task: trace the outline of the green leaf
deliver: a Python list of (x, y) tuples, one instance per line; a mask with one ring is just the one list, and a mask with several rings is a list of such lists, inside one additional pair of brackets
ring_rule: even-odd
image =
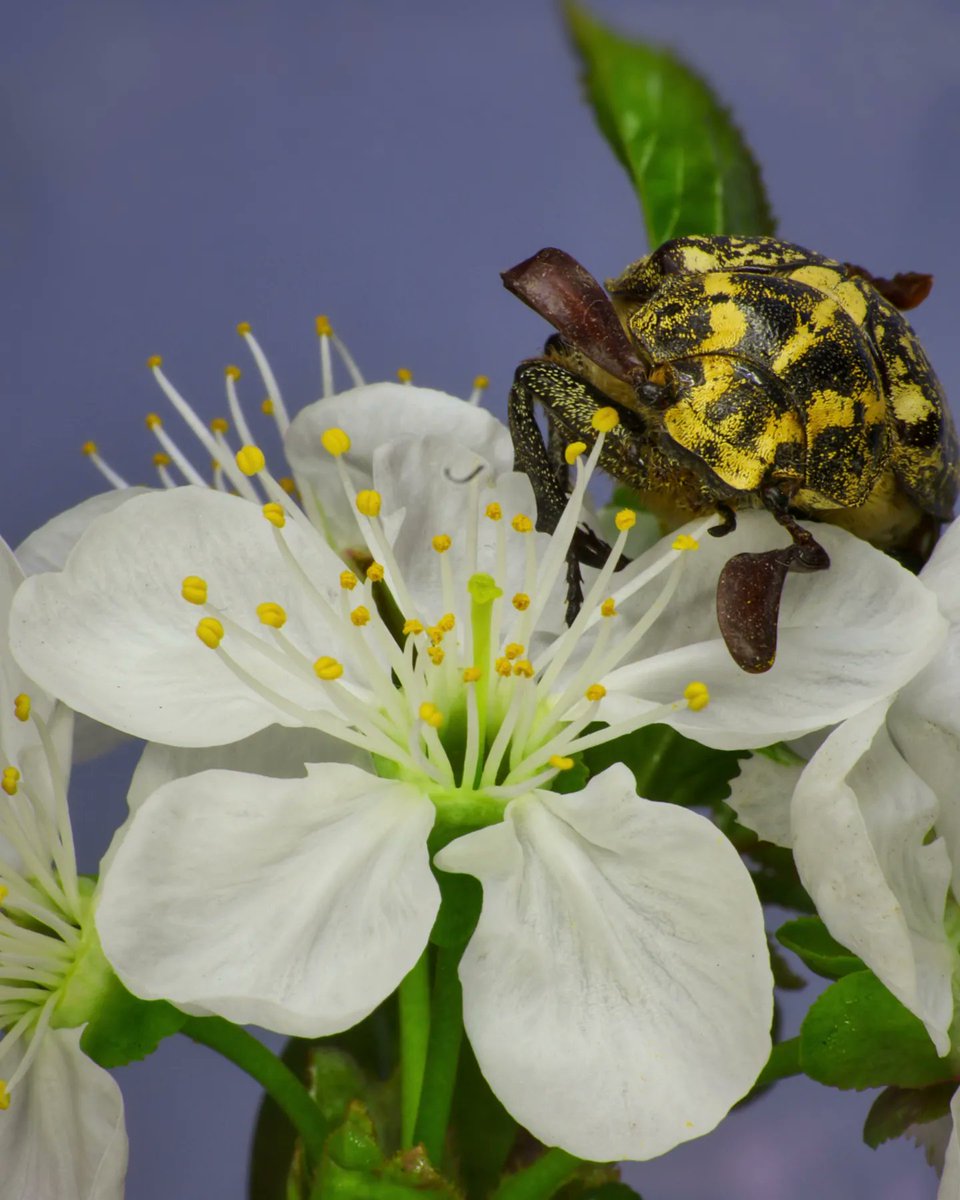
[(862, 972), (865, 968), (861, 960), (832, 937), (821, 919), (815, 916), (806, 916), (786, 922), (776, 932), (775, 936), (784, 947), (793, 952), (814, 972), (826, 978), (837, 979), (855, 972)]
[(889, 1087), (878, 1096), (871, 1108), (864, 1125), (863, 1141), (872, 1148), (877, 1148), (880, 1144), (906, 1133), (910, 1126), (932, 1122), (948, 1114), (950, 1110), (950, 1103), (958, 1085), (952, 1081), (921, 1089)]
[(651, 248), (671, 238), (692, 234), (773, 234), (775, 226), (757, 165), (730, 116), (705, 82), (668, 51), (622, 37), (597, 21), (584, 9), (571, 3), (564, 10), (573, 41), (583, 63), (587, 96), (602, 132), (630, 177), (642, 205)]
[(819, 1082), (844, 1089), (858, 1089), (888, 1085), (916, 1088), (951, 1079), (954, 1073), (949, 1057), (939, 1058), (923, 1024), (890, 993), (870, 971), (861, 971), (847, 975), (829, 987), (811, 1007), (802, 1025), (800, 1036), (801, 1063), (806, 1074)]
[(589, 749), (582, 757), (592, 776), (615, 763), (625, 763), (634, 774), (638, 793), (648, 799), (685, 805), (710, 806), (730, 795), (729, 781), (739, 773), (739, 759), (747, 756), (745, 752), (723, 751), (711, 749), (685, 737), (666, 725), (649, 725), (633, 733)]
[(81, 1049), (95, 1062), (105, 1068), (114, 1068), (143, 1059), (153, 1052), (162, 1039), (177, 1033), (186, 1020), (186, 1015), (165, 1001), (146, 1001), (133, 996), (111, 972), (109, 980), (102, 986), (96, 1011), (89, 1019), (80, 1040)]

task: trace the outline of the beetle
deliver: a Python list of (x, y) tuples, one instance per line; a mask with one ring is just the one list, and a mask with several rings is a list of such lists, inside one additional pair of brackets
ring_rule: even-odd
[[(658, 517), (665, 531), (713, 510), (722, 518), (709, 532), (720, 537), (735, 528), (738, 509), (764, 507), (791, 536), (789, 547), (731, 557), (718, 580), (717, 612), (721, 633), (736, 663), (747, 672), (763, 672), (774, 664), (780, 599), (788, 572), (827, 570), (830, 557), (799, 519), (839, 524), (917, 569), (930, 553), (942, 522), (951, 519), (960, 483), (957, 436), (941, 385), (901, 309), (912, 308), (928, 295), (933, 278), (912, 272), (885, 279), (773, 237), (701, 236), (672, 239), (601, 286), (570, 254), (549, 247), (502, 274), (504, 285), (556, 328), (542, 355), (519, 364), (511, 390), (508, 411), (517, 469), (529, 475), (537, 496), (538, 527), (552, 533), (565, 503), (569, 483), (562, 448), (571, 441), (593, 442), (592, 415), (599, 407), (614, 407), (620, 422), (605, 438), (599, 463)], [(568, 621), (582, 604), (579, 564), (599, 565), (608, 549), (594, 533), (579, 529), (568, 566)], [(546, 440), (535, 417), (537, 404), (547, 413)]]

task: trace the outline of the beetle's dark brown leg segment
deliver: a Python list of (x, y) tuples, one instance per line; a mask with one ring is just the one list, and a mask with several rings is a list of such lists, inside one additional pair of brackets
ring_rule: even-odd
[(723, 638), (732, 657), (743, 670), (753, 673), (763, 673), (773, 665), (776, 653), (779, 612), (783, 589), (788, 573), (826, 570), (830, 564), (829, 556), (809, 531), (800, 526), (787, 509), (789, 499), (776, 489), (770, 488), (762, 493), (765, 506), (791, 536), (792, 546), (761, 553), (743, 552), (731, 558), (722, 569), (717, 585), (717, 616)]
[(714, 537), (723, 537), (734, 531), (737, 526), (737, 520), (736, 513), (732, 507), (723, 503), (717, 503), (716, 508), (717, 513), (721, 520), (719, 524), (709, 528), (707, 532)]

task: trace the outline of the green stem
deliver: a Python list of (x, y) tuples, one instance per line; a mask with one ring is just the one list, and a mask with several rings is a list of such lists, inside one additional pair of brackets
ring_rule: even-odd
[(412, 1147), (417, 1114), (420, 1103), (430, 1030), (429, 945), (417, 963), (400, 984), (399, 993), (401, 1098), (401, 1147)]
[(804, 1073), (800, 1060), (800, 1037), (795, 1037), (773, 1045), (769, 1059), (751, 1090), (752, 1094), (780, 1079)]
[(548, 1200), (572, 1177), (583, 1161), (559, 1148), (552, 1148), (530, 1166), (506, 1178), (494, 1194), (493, 1200)]
[(219, 1017), (188, 1017), (181, 1031), (193, 1040), (218, 1052), (258, 1081), (295, 1126), (310, 1157), (315, 1162), (320, 1162), (328, 1130), (322, 1114), (307, 1090), (292, 1071), (271, 1051), (246, 1030)]
[(423, 1145), (433, 1166), (439, 1169), (442, 1163), (446, 1132), (453, 1096), (463, 1032), (462, 991), (457, 971), (463, 946), (451, 947), (438, 947), (436, 954), (430, 1033), (420, 1104), (415, 1130), (415, 1143)]

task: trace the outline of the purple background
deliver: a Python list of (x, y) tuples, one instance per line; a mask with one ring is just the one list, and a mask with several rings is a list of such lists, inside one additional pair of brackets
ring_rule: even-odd
[[(463, 393), (478, 370), (492, 376), (491, 402), (502, 410), (512, 367), (543, 340), (542, 324), (501, 290), (496, 273), (548, 243), (563, 246), (603, 278), (644, 252), (642, 227), (630, 186), (592, 126), (552, 4), (498, 0), (470, 7), (443, 2), (236, 3), (46, 2), (8, 7), (0, 53), (0, 244), (4, 305), (0, 329), (5, 447), (0, 496), (4, 535), (13, 545), (47, 517), (97, 490), (97, 479), (77, 448), (89, 436), (131, 481), (149, 481), (152, 444), (140, 418), (163, 402), (142, 364), (154, 352), (207, 417), (222, 412), (222, 366), (243, 358), (233, 324), (248, 319), (265, 345), (292, 407), (314, 398), (318, 387), (312, 317), (328, 311), (371, 379), (410, 366), (417, 381)], [(949, 392), (958, 393), (956, 204), (960, 11), (945, 1), (777, 4), (701, 0), (606, 1), (601, 11), (640, 34), (668, 42), (706, 73), (732, 107), (763, 164), (783, 236), (881, 272), (935, 270), (938, 287), (915, 321)], [(810, 1196), (902, 1200), (935, 1196), (936, 1182), (919, 1152), (899, 1143), (872, 1153), (858, 1142), (869, 1099), (790, 1080), (713, 1135), (626, 1175), (648, 1200), (806, 1200)], [(148, 1062), (122, 1071), (132, 1145), (129, 1194), (134, 1199), (240, 1197), (256, 1089), (206, 1050), (173, 1039)], [(130, 752), (77, 772), (77, 823), (90, 866), (120, 815)]]

